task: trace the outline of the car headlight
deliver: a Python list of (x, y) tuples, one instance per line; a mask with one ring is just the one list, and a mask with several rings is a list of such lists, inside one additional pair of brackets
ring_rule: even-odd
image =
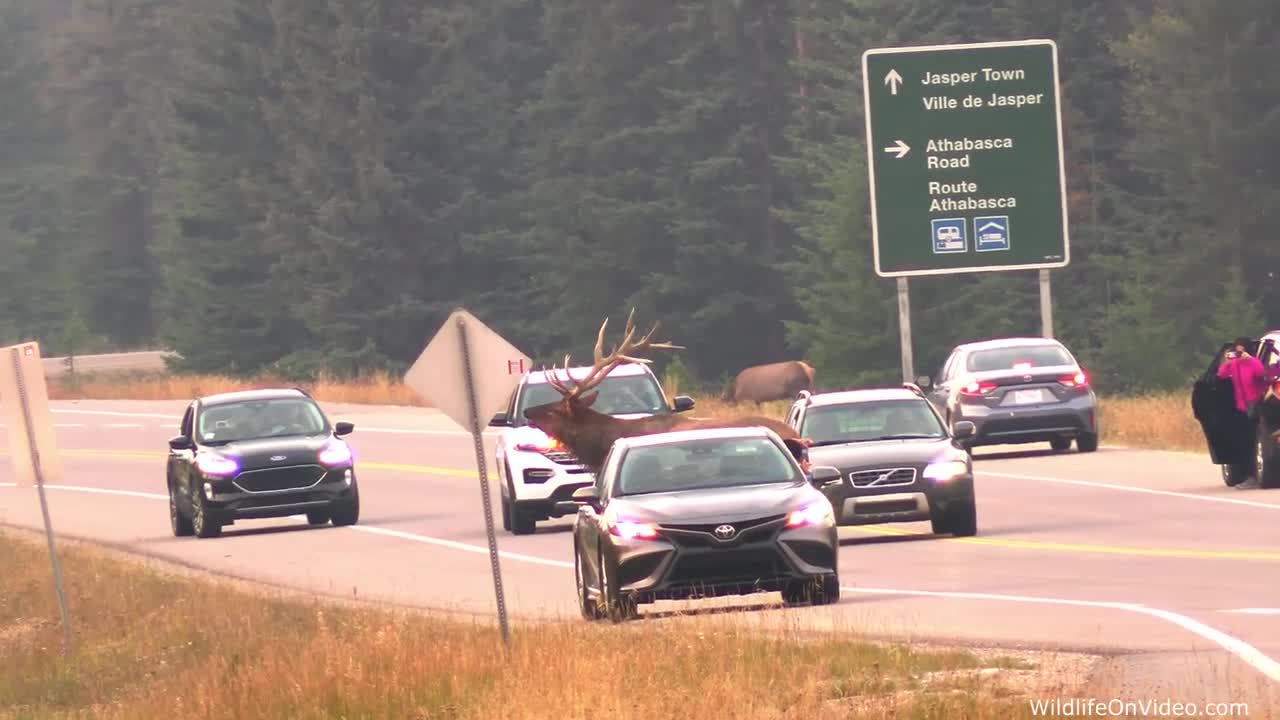
[(318, 456), (319, 462), (329, 467), (343, 466), (351, 463), (353, 459), (353, 454), (350, 448), (346, 443), (339, 440), (331, 440), (326, 446), (319, 451)]
[(924, 477), (931, 480), (942, 482), (953, 480), (968, 473), (970, 469), (967, 462), (960, 460), (948, 460), (930, 463), (924, 470)]
[(811, 503), (788, 514), (786, 528), (795, 528), (807, 525), (818, 526), (833, 525), (835, 522), (834, 511), (829, 501), (824, 500)]
[(203, 474), (207, 476), (228, 477), (236, 474), (239, 470), (239, 464), (235, 459), (220, 455), (202, 453), (196, 457), (196, 467)]

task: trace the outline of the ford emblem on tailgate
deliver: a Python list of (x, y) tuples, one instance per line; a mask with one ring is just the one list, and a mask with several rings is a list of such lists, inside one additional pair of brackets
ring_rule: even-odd
[(276, 456), (269, 457), (270, 461), (277, 462), (287, 459), (287, 456), (281, 455), (276, 455)]

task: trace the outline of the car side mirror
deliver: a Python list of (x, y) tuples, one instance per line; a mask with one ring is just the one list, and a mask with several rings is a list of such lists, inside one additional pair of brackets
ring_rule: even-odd
[(491, 427), (511, 427), (511, 422), (506, 412), (499, 412), (493, 415), (488, 424)]
[(334, 433), (338, 436), (344, 436), (350, 434), (354, 431), (354, 425), (352, 422), (337, 422), (334, 427)]
[(818, 487), (823, 487), (841, 480), (843, 475), (838, 468), (830, 466), (816, 466), (811, 468), (810, 474), (813, 484)]
[(680, 395), (673, 398), (673, 410), (678, 413), (692, 410), (695, 406), (695, 400), (689, 396)]
[(576, 506), (580, 504), (588, 505), (594, 509), (598, 509), (600, 504), (599, 497), (594, 486), (589, 486), (577, 489), (571, 496), (571, 501), (575, 506), (574, 512), (576, 512)]
[(931, 377), (927, 376), (921, 376), (916, 379), (916, 385), (923, 389), (930, 389), (933, 385)]
[(177, 451), (183, 451), (192, 449), (195, 446), (191, 439), (183, 435), (178, 435), (169, 439), (168, 444), (171, 449)]
[(971, 438), (976, 434), (976, 427), (974, 423), (970, 421), (962, 420), (955, 423), (952, 433), (955, 439), (964, 440)]

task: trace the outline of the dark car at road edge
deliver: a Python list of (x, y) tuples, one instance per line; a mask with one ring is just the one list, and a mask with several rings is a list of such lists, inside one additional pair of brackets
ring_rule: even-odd
[(358, 522), (360, 506), (354, 454), (343, 437), (355, 430), (350, 422), (331, 424), (314, 399), (301, 389), (272, 388), (213, 395), (195, 399), (184, 412), (179, 435), (170, 439), (166, 478), (172, 532), (177, 536), (217, 537), (224, 527), (242, 519), (277, 518), (304, 514), (310, 524), (354, 525)]

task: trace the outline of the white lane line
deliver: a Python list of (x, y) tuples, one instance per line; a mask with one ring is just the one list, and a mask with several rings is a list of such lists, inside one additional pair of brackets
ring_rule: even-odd
[(52, 427), (59, 428), (81, 428), (86, 426), (83, 424), (75, 423), (54, 423)]
[(179, 421), (183, 413), (167, 414), (130, 412), (97, 410), (54, 408), (49, 411), (56, 414), (85, 415), (94, 415), (116, 417), (154, 418)]
[(1236, 505), (1276, 510), (1280, 510), (1280, 504), (1276, 504), (1210, 495), (1205, 495), (1101, 482), (1009, 473), (992, 472), (978, 469), (975, 474), (1001, 478), (1037, 481), (1130, 492)]
[(1183, 615), (1134, 603), (1088, 601), (1038, 597), (958, 592), (907, 590), (883, 588), (864, 588), (842, 587), (846, 591), (857, 593), (887, 595), (910, 595), (931, 597), (1060, 605), (1121, 610), (1154, 617), (1178, 626), (1216, 644), (1235, 655), (1274, 681), (1280, 682), (1280, 663), (1245, 642)]
[[(858, 588), (842, 586), (842, 590), (859, 594), (902, 595), (1084, 607), (1119, 610), (1145, 615), (1169, 622), (1222, 647), (1274, 681), (1280, 682), (1280, 663), (1245, 642), (1181, 614), (1133, 603), (1076, 600), (1055, 598), (978, 593), (877, 588)], [(488, 547), (371, 526), (349, 526), (347, 529), (482, 554), (488, 554)], [(61, 485), (46, 485), (47, 488), (168, 500), (168, 496), (163, 494)], [(503, 551), (499, 552), (501, 558), (547, 566), (572, 569), (574, 563)]]
[(109, 428), (140, 428), (145, 427), (141, 424), (137, 423), (109, 423), (104, 425), (104, 427)]
[(16, 482), (0, 482), (0, 487), (12, 487), (16, 488), (17, 486)]
[(56, 484), (44, 484), (45, 489), (61, 490), (97, 494), (114, 495), (152, 499), (168, 500), (168, 494), (162, 494), (106, 488), (79, 486)]
[(1280, 615), (1280, 608), (1240, 608), (1238, 609), (1221, 610), (1220, 612), (1231, 614), (1262, 615)]
[[(372, 526), (357, 526), (346, 526), (352, 530), (391, 537), (416, 542), (435, 545), (468, 552), (488, 554), (489, 550), (487, 546), (472, 545), (455, 541), (419, 535), (411, 533)], [(554, 567), (571, 569), (575, 566), (570, 562), (554, 560), (500, 550), (498, 556), (507, 559)]]

